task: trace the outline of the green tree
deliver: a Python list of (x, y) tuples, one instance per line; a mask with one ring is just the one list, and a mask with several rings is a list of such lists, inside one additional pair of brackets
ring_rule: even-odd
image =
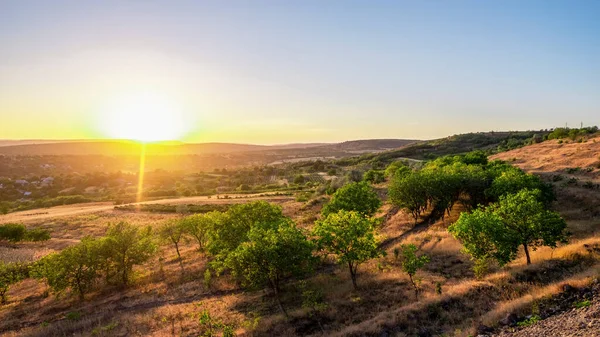
[(489, 259), (495, 259), (501, 267), (511, 261), (516, 257), (517, 250), (515, 247), (516, 238), (512, 236), (512, 233), (506, 230), (501, 218), (496, 214), (486, 209), (478, 209), (470, 213), (462, 213), (457, 221), (447, 229), (451, 234), (463, 244), (463, 251), (471, 256), (475, 263), (475, 269), (477, 277), (481, 277), (486, 269), (481, 267), (486, 266)]
[(390, 200), (393, 204), (410, 213), (413, 217), (416, 224), (421, 213), (426, 210), (428, 203), (428, 196), (425, 181), (421, 172), (414, 172), (403, 176), (394, 176), (388, 189), (388, 193)]
[(350, 211), (354, 211), (364, 216), (369, 217), (373, 216), (377, 211), (381, 205), (381, 201), (373, 188), (367, 182), (359, 182), (357, 183), (351, 183), (344, 186), (336, 191), (329, 202), (322, 208), (322, 215), (325, 217), (332, 213), (336, 213), (341, 210)]
[(205, 248), (209, 237), (209, 232), (215, 225), (216, 220), (219, 216), (219, 212), (214, 211), (206, 214), (197, 214), (185, 217), (181, 220), (181, 224), (183, 228), (187, 234), (192, 236), (197, 241), (198, 245), (198, 250), (202, 252)]
[(498, 201), (503, 196), (516, 193), (523, 189), (536, 189), (540, 191), (538, 195), (538, 200), (542, 202), (547, 206), (556, 199), (553, 191), (551, 185), (544, 183), (539, 177), (532, 174), (528, 174), (517, 168), (511, 167), (506, 169), (497, 177), (493, 181), (489, 189), (485, 191), (486, 195), (493, 201)]
[(313, 245), (289, 218), (280, 218), (268, 224), (262, 224), (253, 226), (248, 233), (248, 241), (242, 243), (227, 257), (226, 266), (231, 269), (233, 274), (242, 280), (242, 285), (253, 288), (270, 287), (274, 292), (281, 311), (287, 316), (287, 313), (280, 300), (281, 284), (290, 277), (302, 275), (311, 270)]
[(384, 170), (384, 175), (389, 178), (392, 178), (398, 175), (402, 176), (411, 172), (412, 170), (405, 164), (401, 161), (394, 161), (386, 167), (385, 172)]
[(108, 271), (112, 273), (118, 278), (118, 282), (123, 286), (129, 285), (131, 278), (131, 274), (134, 266), (142, 264), (150, 259), (156, 251), (157, 247), (153, 239), (152, 229), (150, 226), (143, 228), (138, 227), (125, 222), (120, 222), (109, 227), (107, 234), (103, 239), (103, 253), (108, 260)]
[(162, 240), (171, 243), (175, 248), (178, 259), (182, 273), (183, 274), (184, 270), (183, 263), (179, 249), (179, 245), (184, 236), (186, 232), (182, 222), (177, 220), (169, 220), (162, 225), (159, 230), (159, 235)]
[(68, 247), (60, 252), (49, 255), (45, 257), (38, 262), (36, 267), (37, 271), (36, 276), (46, 278), (47, 283), (55, 293), (60, 293), (68, 288), (73, 292), (77, 294), (80, 300), (84, 300), (85, 295), (92, 289), (100, 274), (102, 263), (100, 241), (89, 237), (84, 237), (79, 244)]
[(303, 175), (299, 174), (295, 176), (293, 182), (295, 184), (299, 184), (299, 185), (304, 183), (305, 181), (305, 177)]
[(212, 212), (210, 216), (214, 223), (214, 227), (209, 233), (208, 249), (211, 254), (216, 256), (218, 261), (223, 261), (230, 252), (234, 250), (243, 242), (248, 241), (248, 233), (253, 226), (263, 224), (276, 223), (285, 217), (280, 206), (271, 204), (264, 201), (256, 201), (251, 203), (232, 205), (226, 213)]
[(470, 214), (463, 213), (455, 224), (449, 227), (450, 232), (463, 243), (465, 251), (471, 255), (476, 262), (480, 263), (488, 258), (494, 258), (501, 266), (515, 259), (519, 248), (523, 247), (528, 265), (531, 261), (529, 249), (535, 249), (540, 246), (556, 247), (557, 242), (567, 242), (566, 222), (556, 213), (545, 209), (543, 203), (539, 201), (540, 190), (530, 190), (524, 189), (515, 194), (511, 194), (501, 197), (499, 202), (481, 210), (477, 210)]
[(0, 304), (6, 304), (8, 300), (7, 294), (9, 289), (11, 285), (15, 284), (28, 277), (28, 269), (27, 265), (22, 264), (18, 263), (5, 263), (2, 261), (0, 261)]
[(18, 242), (22, 241), (25, 237), (27, 231), (24, 225), (20, 224), (12, 223), (7, 223), (9, 224), (0, 225), (0, 240), (6, 240), (12, 242)]
[(557, 242), (566, 242), (568, 235), (566, 228), (566, 222), (562, 219), (558, 213), (546, 210), (543, 203), (539, 201), (541, 198), (542, 191), (537, 190), (524, 189), (515, 194), (511, 194), (500, 197), (500, 201), (491, 207), (492, 211), (501, 218), (505, 226), (506, 230), (510, 232), (510, 236), (516, 238), (515, 245), (522, 245), (527, 259), (527, 264), (531, 264), (531, 261), (529, 249), (536, 250), (537, 247), (542, 246), (556, 247)]
[(347, 264), (354, 288), (357, 289), (357, 269), (360, 264), (369, 260), (383, 255), (385, 253), (378, 248), (373, 221), (354, 211), (341, 210), (336, 213), (329, 213), (326, 218), (319, 221), (315, 224), (312, 234), (315, 238), (318, 249), (336, 256), (338, 263), (343, 264)]
[(417, 271), (421, 269), (430, 261), (429, 257), (425, 255), (417, 256), (418, 249), (416, 245), (411, 244), (401, 246), (402, 265), (402, 270), (407, 273), (412, 284), (414, 288), (415, 294), (416, 299), (418, 300), (418, 296), (419, 290), (418, 286), (417, 281), (414, 277), (416, 275)]
[(383, 171), (379, 170), (375, 170), (371, 169), (366, 172), (363, 177), (363, 180), (368, 182), (372, 184), (377, 184), (382, 182), (385, 180), (385, 176)]

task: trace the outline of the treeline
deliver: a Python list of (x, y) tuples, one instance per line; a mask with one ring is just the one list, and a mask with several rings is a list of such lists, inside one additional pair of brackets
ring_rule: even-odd
[[(375, 217), (383, 202), (367, 180), (349, 183), (338, 189), (321, 211), (321, 215), (310, 231), (298, 227), (291, 218), (284, 215), (280, 206), (263, 201), (232, 205), (226, 210), (191, 215), (167, 221), (154, 227), (138, 227), (125, 223), (111, 225), (105, 236), (97, 238), (86, 237), (80, 243), (28, 265), (2, 265), (0, 279), (6, 287), (28, 276), (43, 280), (55, 294), (69, 290), (83, 300), (85, 295), (102, 285), (128, 286), (132, 283), (134, 267), (145, 263), (154, 256), (160, 244), (170, 245), (176, 254), (183, 276), (186, 268), (180, 251), (182, 243), (191, 238), (209, 259), (209, 266), (199, 278), (209, 287), (212, 279), (226, 272), (241, 286), (250, 289), (271, 288), (282, 314), (288, 315), (280, 296), (286, 283), (306, 277), (315, 271), (323, 257), (332, 258), (347, 270), (355, 289), (359, 284), (359, 267), (367, 261), (385, 255), (378, 239), (378, 227), (382, 220)], [(397, 162), (383, 170), (383, 175), (390, 177), (389, 200), (414, 217), (416, 223), (427, 213), (429, 220), (443, 219), (457, 203), (467, 209), (449, 229), (475, 261), (477, 275), (482, 275), (490, 260), (502, 265), (515, 259), (519, 248), (523, 247), (530, 264), (529, 250), (543, 245), (553, 247), (567, 238), (566, 225), (563, 219), (548, 208), (554, 198), (552, 188), (537, 177), (501, 162), (489, 162), (484, 152), (475, 152), (464, 155), (443, 157), (427, 163), (421, 168), (412, 168)], [(404, 245), (393, 252), (410, 279), (418, 299), (419, 285), (414, 276), (429, 260), (413, 245)]]
[(484, 152), (473, 152), (460, 156), (446, 156), (427, 163), (423, 169), (415, 171), (401, 165), (396, 167), (391, 180), (388, 193), (391, 202), (412, 215), (416, 223), (428, 210), (428, 217), (424, 221), (433, 221), (444, 218), (457, 203), (462, 205), (466, 212), (461, 213), (459, 220), (449, 227), (449, 231), (464, 244), (465, 250), (475, 260), (476, 274), (483, 275), (490, 261), (496, 261), (499, 265), (503, 265), (515, 259), (519, 248), (522, 247), (526, 256), (527, 264), (531, 263), (530, 250), (540, 246), (556, 247), (557, 243), (567, 241), (566, 222), (556, 213), (549, 210), (551, 203), (556, 199), (551, 185), (544, 182), (537, 176), (526, 173), (519, 169), (499, 161), (489, 162)]
[[(170, 245), (176, 254), (183, 274), (185, 268), (180, 251), (180, 244), (190, 238), (197, 244), (197, 249), (208, 255), (210, 268), (202, 275), (204, 284), (210, 285), (211, 279), (226, 271), (242, 286), (249, 289), (270, 288), (275, 295), (281, 311), (287, 315), (287, 311), (280, 300), (282, 286), (293, 279), (305, 277), (314, 271), (321, 258), (330, 256), (347, 268), (354, 286), (358, 287), (358, 268), (362, 263), (385, 254), (380, 248), (375, 229), (380, 222), (373, 216), (382, 204), (372, 187), (365, 182), (349, 184), (338, 190), (323, 209), (321, 218), (310, 232), (297, 227), (293, 220), (283, 214), (280, 206), (263, 201), (233, 205), (226, 211), (213, 211), (208, 213), (191, 215), (168, 221), (155, 227), (137, 227), (123, 222), (110, 226), (105, 236), (97, 238), (85, 237), (77, 244), (27, 265), (16, 264), (2, 265), (0, 272), (5, 288), (27, 277), (33, 277), (44, 281), (52, 292), (59, 294), (69, 290), (81, 299), (87, 294), (103, 285), (127, 286), (131, 284), (134, 267), (145, 263), (154, 256), (160, 243)], [(416, 247), (406, 246), (407, 273), (413, 276), (422, 261), (414, 265)]]
[(27, 241), (31, 242), (46, 241), (50, 239), (50, 235), (48, 231), (40, 228), (30, 229), (29, 231), (23, 224), (7, 223), (9, 224), (0, 225), (0, 240), (5, 240), (11, 242), (18, 242)]
[(40, 199), (34, 200), (16, 201), (12, 202), (8, 201), (4, 201), (0, 202), (0, 214), (6, 214), (10, 212), (22, 211), (34, 209), (53, 207), (56, 206), (90, 202), (95, 200), (92, 198), (86, 197), (82, 195), (65, 195), (67, 196), (49, 197), (45, 197)]

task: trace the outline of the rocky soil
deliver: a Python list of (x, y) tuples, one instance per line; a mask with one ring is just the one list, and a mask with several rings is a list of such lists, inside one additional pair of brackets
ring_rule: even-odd
[[(504, 326), (499, 331), (493, 334), (480, 334), (479, 336), (517, 337), (558, 336), (564, 337), (569, 336), (600, 336), (600, 283), (595, 282), (590, 288), (577, 289), (566, 285), (561, 294), (552, 299), (540, 304), (539, 314), (520, 317), (509, 315), (500, 323)], [(539, 317), (540, 321), (535, 322)]]

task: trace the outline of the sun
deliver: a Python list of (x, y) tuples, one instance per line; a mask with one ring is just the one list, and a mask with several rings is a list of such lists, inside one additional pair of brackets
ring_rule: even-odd
[(168, 98), (157, 94), (149, 93), (142, 93), (121, 98), (110, 103), (101, 113), (100, 117), (104, 131), (109, 137), (117, 139), (129, 139), (144, 142), (150, 142), (174, 140), (178, 140), (183, 134), (186, 128), (181, 109)]

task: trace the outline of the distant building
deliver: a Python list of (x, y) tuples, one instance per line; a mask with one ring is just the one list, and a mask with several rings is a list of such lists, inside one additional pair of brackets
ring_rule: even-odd
[(32, 192), (27, 191), (22, 194), (25, 196), (31, 196)]
[(51, 186), (53, 184), (54, 180), (54, 178), (52, 177), (47, 177), (41, 180), (41, 186), (45, 187), (46, 186)]
[(13, 183), (23, 186), (28, 184), (30, 183), (26, 180), (15, 180), (15, 182)]

